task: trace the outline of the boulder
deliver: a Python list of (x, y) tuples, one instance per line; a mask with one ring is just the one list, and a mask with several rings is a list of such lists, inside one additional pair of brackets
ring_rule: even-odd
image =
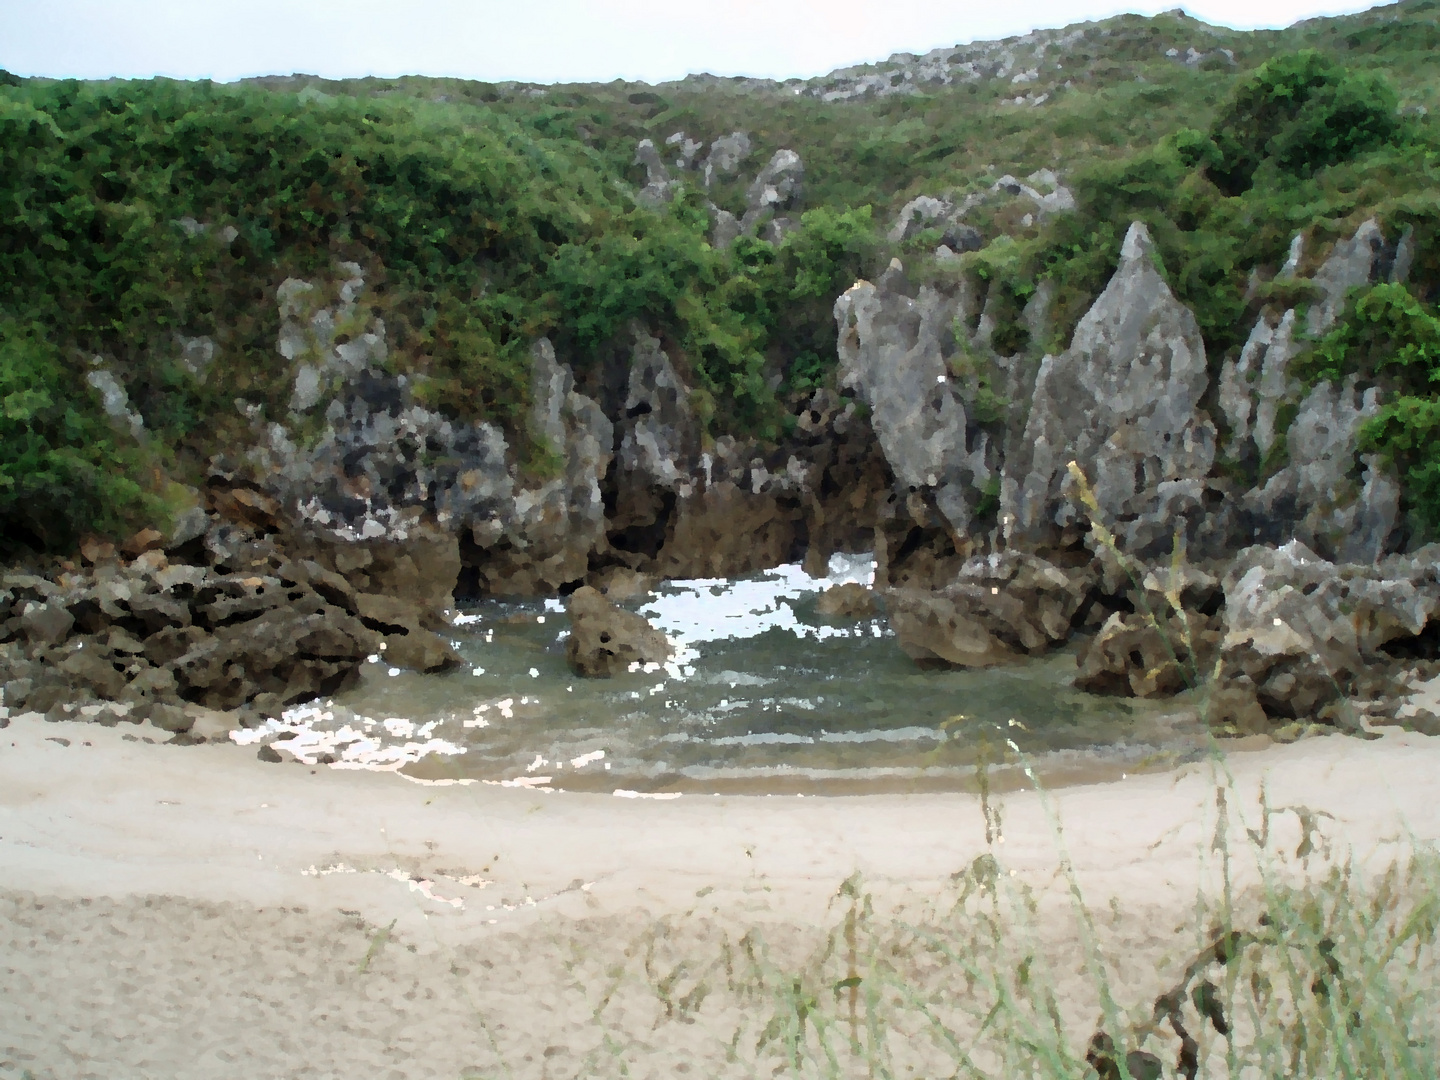
[(66, 608), (58, 603), (31, 603), (23, 609), (20, 618), (22, 632), (32, 643), (47, 644), (54, 644), (64, 640), (74, 626), (75, 620)]
[(593, 588), (584, 586), (571, 595), (568, 605), (572, 625), (566, 648), (567, 663), (576, 674), (587, 677), (610, 677), (629, 668), (630, 664), (663, 663), (671, 656), (672, 648), (664, 634), (650, 625), (643, 617), (618, 607)]
[(847, 582), (823, 590), (816, 599), (816, 611), (823, 617), (840, 620), (858, 620), (870, 618), (876, 613), (877, 607), (874, 593), (869, 587), (853, 582)]
[(421, 627), (426, 615), (426, 609), (409, 600), (382, 594), (356, 594), (356, 611), (365, 627), (382, 635), (385, 659), (394, 666), (428, 672), (446, 671), (460, 664), (460, 657), (448, 643), (438, 635)]
[(1095, 637), (1083, 647), (1078, 657), (1076, 688), (1094, 693), (1145, 698), (1169, 696), (1202, 684), (1209, 675), (1220, 638), (1218, 620), (1185, 612), (1155, 619), (1144, 615), (1115, 612), (1109, 617)]
[(629, 599), (647, 594), (654, 588), (656, 578), (650, 575), (640, 573), (623, 566), (612, 566), (590, 573), (586, 583), (593, 587), (612, 600)]
[(988, 667), (1042, 653), (1068, 639), (1078, 618), (1086, 611), (1095, 582), (1094, 571), (1087, 568), (1066, 570), (1027, 553), (1007, 552), (967, 560), (954, 583), (937, 591), (900, 588), (885, 592), (889, 620), (904, 651), (919, 663), (961, 667)]

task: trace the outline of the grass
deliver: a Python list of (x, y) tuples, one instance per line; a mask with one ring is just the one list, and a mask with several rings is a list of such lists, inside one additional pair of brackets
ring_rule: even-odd
[[(715, 1030), (724, 1075), (815, 1077), (1127, 1078), (1216, 1077), (1435, 1077), (1440, 1061), (1432, 1017), (1440, 1014), (1440, 973), (1434, 952), (1440, 917), (1440, 854), (1426, 847), (1375, 875), (1329, 850), (1337, 841), (1324, 814), (1302, 807), (1272, 807), (1262, 794), (1252, 823), (1243, 821), (1235, 786), (1218, 756), (1207, 824), (1214, 840), (1196, 853), (1218, 884), (1200, 893), (1164, 972), (1115, 951), (1136, 911), (1088, 907), (1065, 851), (1058, 815), (1049, 814), (1061, 856), (1060, 890), (1036, 890), (1005, 866), (1002, 835), (922, 903), (887, 910), (857, 875), (837, 888), (826, 923), (803, 940), (762, 926), (731, 934), (684, 925), (698, 916), (660, 920), (635, 943), (595, 1001), (595, 1019), (605, 1030), (606, 1054), (591, 1060), (594, 1075), (621, 1074), (683, 1026), (699, 1022)], [(652, 999), (658, 1019), (642, 1040), (622, 1036), (615, 1004), (626, 987)], [(1241, 861), (1256, 875), (1250, 888), (1234, 885)], [(986, 825), (1002, 821), (1002, 809), (986, 800)], [(1232, 851), (1232, 824), (1246, 840)]]

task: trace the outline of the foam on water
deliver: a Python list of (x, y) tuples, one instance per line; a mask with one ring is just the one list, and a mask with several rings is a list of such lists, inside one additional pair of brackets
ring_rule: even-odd
[(702, 643), (751, 639), (777, 628), (801, 637), (825, 638), (850, 636), (851, 629), (802, 622), (791, 602), (845, 583), (874, 584), (875, 561), (872, 556), (837, 553), (830, 558), (827, 577), (814, 579), (798, 564), (786, 564), (746, 579), (680, 579), (661, 584), (653, 598), (638, 610), (670, 639), (677, 649), (671, 668), (682, 668), (675, 678), (685, 677), (683, 669), (701, 654), (695, 648)]

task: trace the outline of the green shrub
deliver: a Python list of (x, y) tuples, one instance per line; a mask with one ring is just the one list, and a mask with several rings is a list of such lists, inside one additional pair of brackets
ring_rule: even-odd
[(24, 547), (62, 549), (83, 532), (117, 534), (142, 515), (159, 511), (158, 501), (147, 496), (132, 475), (142, 475), (146, 456), (127, 438), (119, 441), (89, 395), (74, 393), (81, 376), (62, 367), (53, 348), (34, 330), (0, 320), (0, 549), (8, 554)]
[(1269, 160), (1282, 172), (1304, 176), (1393, 140), (1399, 132), (1398, 99), (1392, 87), (1378, 74), (1350, 72), (1327, 56), (1313, 49), (1274, 58), (1239, 85), (1216, 119), (1209, 135), (1219, 149), (1220, 162), (1211, 167), (1211, 174), (1227, 193), (1238, 194), (1248, 189), (1261, 165)]
[(1440, 381), (1440, 319), (1430, 312), (1401, 284), (1380, 284), (1361, 293), (1338, 326), (1317, 344), (1306, 369), (1311, 375), (1338, 380), (1353, 372), (1369, 379), (1388, 376), (1391, 384), (1415, 391)]

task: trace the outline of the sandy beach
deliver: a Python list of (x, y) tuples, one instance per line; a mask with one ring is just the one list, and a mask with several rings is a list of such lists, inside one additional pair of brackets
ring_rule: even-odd
[[(663, 801), (470, 785), (427, 786), (392, 775), (257, 762), (254, 747), (166, 745), (147, 727), (47, 723), (37, 716), (15, 717), (0, 738), (0, 1077), (559, 1077), (629, 1070), (630, 1076), (719, 1075), (744, 1071), (725, 1051), (744, 1012), (722, 996), (677, 1020), (664, 992), (664, 963), (710, 954), (757, 926), (779, 954), (802, 955), (836, 919), (836, 887), (857, 871), (878, 910), (918, 905), (986, 851), (1040, 898), (1040, 927), (1061, 970), (1067, 1020), (1081, 1028), (1093, 1012), (1060, 861), (1068, 854), (1128, 999), (1143, 1002), (1195, 951), (1197, 931), (1189, 925), (1198, 891), (1214, 889), (1215, 792), (1213, 765), (1002, 799), (995, 842), (987, 846), (981, 800), (965, 794), (831, 798), (689, 796)], [(1434, 797), (1440, 739), (1396, 732), (1371, 741), (1332, 736), (1228, 755), (1231, 843), (1246, 852), (1245, 826), (1257, 827), (1262, 784), (1271, 806), (1316, 810), (1329, 854), (1377, 871), (1418, 843), (1440, 839), (1440, 804)], [(1282, 855), (1299, 846), (1299, 814), (1276, 813), (1269, 844)], [(1235, 869), (1242, 886), (1257, 879), (1243, 857)]]

